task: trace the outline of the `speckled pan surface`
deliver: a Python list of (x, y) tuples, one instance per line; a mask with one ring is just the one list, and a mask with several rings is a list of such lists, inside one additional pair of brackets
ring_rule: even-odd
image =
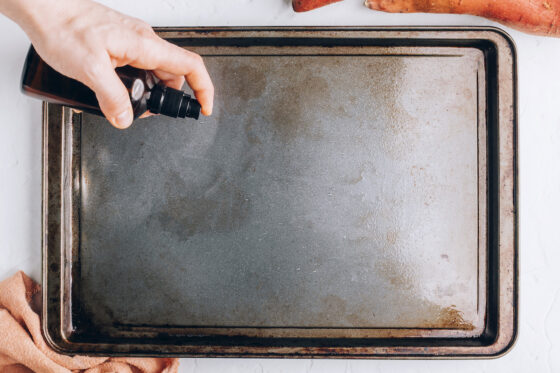
[(129, 130), (117, 131), (100, 118), (50, 105), (45, 108), (45, 300), (46, 334), (57, 349), (72, 353), (264, 356), (335, 356), (380, 357), (403, 356), (496, 356), (508, 349), (515, 337), (517, 304), (515, 187), (516, 125), (515, 50), (507, 37), (493, 29), (160, 29), (161, 35), (203, 55), (217, 90), (214, 115), (196, 122), (155, 117), (139, 121)]

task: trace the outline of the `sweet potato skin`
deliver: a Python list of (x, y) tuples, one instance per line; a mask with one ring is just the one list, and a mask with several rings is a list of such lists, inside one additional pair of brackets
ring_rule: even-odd
[(419, 12), (426, 13), (445, 13), (468, 14), (488, 18), (522, 31), (535, 34), (560, 37), (560, 0), (442, 0), (366, 0), (364, 4), (371, 9), (388, 12), (409, 13)]
[(292, 6), (295, 12), (303, 12), (312, 10), (329, 4), (341, 1), (343, 0), (292, 0)]
[[(524, 32), (541, 35), (560, 37), (560, 0), (365, 0), (365, 5), (371, 9), (380, 11), (396, 13), (443, 13), (466, 14), (487, 18)], [(297, 12), (309, 11), (341, 0), (292, 0), (293, 9)]]

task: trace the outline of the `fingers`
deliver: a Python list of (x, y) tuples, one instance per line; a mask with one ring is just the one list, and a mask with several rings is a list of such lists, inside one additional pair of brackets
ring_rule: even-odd
[(85, 78), (83, 80), (95, 93), (102, 111), (111, 124), (115, 127), (120, 129), (124, 129), (130, 126), (133, 120), (133, 113), (128, 92), (124, 85), (116, 73), (108, 56), (105, 58), (99, 58), (85, 68)]
[[(202, 107), (202, 113), (205, 115), (210, 115), (213, 107), (214, 87), (201, 57), (197, 54), (188, 51), (164, 40), (156, 36), (150, 37), (136, 38), (136, 42), (131, 43), (127, 46), (126, 55), (130, 61), (130, 65), (139, 68), (164, 72), (178, 76), (184, 76)], [(173, 82), (178, 84), (178, 80)]]
[(178, 90), (182, 89), (183, 84), (185, 83), (185, 79), (183, 76), (179, 75), (172, 74), (161, 70), (153, 70), (154, 73), (165, 85)]
[(145, 112), (137, 118), (142, 119), (149, 117), (157, 115), (155, 114), (154, 114), (148, 111)]

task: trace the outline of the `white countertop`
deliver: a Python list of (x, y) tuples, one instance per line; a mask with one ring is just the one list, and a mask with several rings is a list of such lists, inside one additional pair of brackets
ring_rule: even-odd
[[(448, 372), (560, 372), (560, 270), (556, 269), (560, 263), (560, 39), (534, 37), (507, 29), (517, 43), (519, 83), (520, 255), (520, 319), (517, 345), (505, 356), (496, 360), (442, 361), (400, 360), (396, 361), (339, 360), (217, 359), (182, 359), (180, 372)], [(41, 102), (23, 96), (19, 91), (20, 73), (29, 42), (24, 33), (13, 23), (0, 15), (0, 82), (0, 111), (4, 119), (0, 125), (0, 279), (10, 276), (17, 270), (23, 270), (38, 281), (41, 275), (40, 219), (41, 202)], [(385, 14), (371, 11), (364, 7), (361, 0), (349, 0), (307, 13), (297, 14), (291, 10), (291, 0), (206, 0), (192, 1), (106, 0), (102, 2), (125, 13), (141, 18), (155, 26), (259, 26), (318, 25), (496, 25), (489, 21), (470, 16)]]

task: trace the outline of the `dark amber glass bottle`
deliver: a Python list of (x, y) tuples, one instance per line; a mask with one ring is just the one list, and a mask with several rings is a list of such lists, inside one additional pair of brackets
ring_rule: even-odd
[[(142, 70), (129, 66), (115, 68), (115, 70), (129, 92), (135, 119), (147, 111), (157, 114), (183, 118), (188, 117), (198, 119), (201, 107), (197, 100), (186, 93), (166, 86), (150, 71)], [(26, 59), (22, 75), (21, 88), (25, 94), (53, 103), (60, 104), (103, 116), (94, 92), (82, 83), (61, 74), (51, 67), (36, 53), (32, 45)]]

